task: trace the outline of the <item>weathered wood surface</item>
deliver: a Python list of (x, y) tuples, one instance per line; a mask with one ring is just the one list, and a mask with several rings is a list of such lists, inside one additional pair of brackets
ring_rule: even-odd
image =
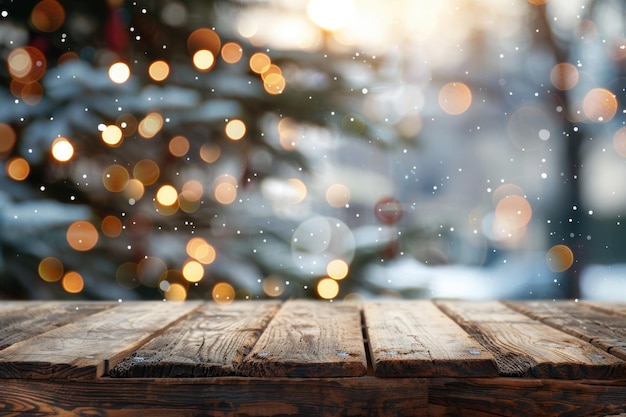
[(360, 310), (356, 304), (344, 303), (323, 303), (311, 301), (300, 300), (286, 302), (267, 327), (250, 354), (243, 362), (240, 374), (250, 376), (340, 377), (361, 376), (367, 374), (367, 363), (361, 326)]
[(370, 354), (376, 376), (384, 377), (479, 376), (497, 376), (498, 372), (493, 355), (472, 338), (457, 324), (429, 301), (389, 301), (365, 304), (363, 311), (370, 349)]
[(167, 332), (156, 337), (112, 369), (110, 375), (116, 377), (158, 377), (165, 378), (188, 377), (201, 377), (235, 375), (244, 358), (250, 351), (265, 328), (280, 306), (279, 302), (260, 302), (256, 303), (238, 303), (233, 305), (206, 304), (191, 313), (188, 317), (169, 328)]
[(359, 305), (337, 301), (332, 303), (297, 300), (284, 302), (262, 301), (237, 302), (224, 306), (210, 302), (52, 303), (0, 303), (0, 347), (0, 406), (0, 415), (194, 416), (199, 415), (236, 416), (280, 415), (381, 416), (425, 415), (438, 416), (605, 416), (626, 413), (626, 311), (623, 304), (552, 302), (376, 301)]
[(16, 343), (0, 351), (0, 378), (93, 378), (104, 375), (114, 365), (149, 339), (163, 330), (170, 324), (197, 307), (198, 303), (179, 303), (148, 302), (144, 303), (124, 303), (112, 309), (103, 311)]

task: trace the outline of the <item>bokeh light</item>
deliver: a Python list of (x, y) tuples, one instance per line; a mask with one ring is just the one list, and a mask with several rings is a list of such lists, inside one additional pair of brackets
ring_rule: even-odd
[(129, 203), (133, 204), (138, 201), (144, 196), (145, 188), (142, 182), (136, 179), (129, 179), (123, 191), (124, 195), (129, 201)]
[(116, 147), (121, 145), (123, 137), (123, 133), (121, 128), (116, 125), (108, 125), (101, 133), (101, 137), (104, 143), (112, 147)]
[(377, 220), (382, 223), (390, 225), (397, 223), (401, 219), (403, 212), (402, 204), (399, 201), (392, 197), (384, 197), (377, 201), (374, 208), (374, 213)]
[(118, 237), (122, 232), (122, 228), (123, 228), (121, 220), (117, 217), (112, 215), (107, 215), (102, 219), (101, 224), (101, 230), (103, 234), (108, 237), (113, 238)]
[(327, 202), (330, 206), (338, 208), (341, 207), (345, 207), (349, 203), (350, 199), (350, 191), (348, 187), (343, 184), (335, 183), (328, 187), (325, 196)]
[(121, 115), (116, 119), (116, 125), (120, 127), (122, 130), (124, 137), (128, 137), (134, 134), (137, 130), (138, 126), (138, 122), (134, 115), (130, 113), (125, 113)]
[(121, 84), (125, 83), (130, 77), (130, 69), (128, 65), (122, 62), (116, 62), (110, 66), (108, 73), (109, 77), (114, 83)]
[(181, 157), (185, 156), (188, 152), (190, 148), (190, 143), (188, 139), (183, 136), (179, 135), (174, 137), (169, 141), (168, 148), (172, 155), (177, 157)]
[(12, 179), (16, 181), (22, 181), (26, 179), (30, 173), (30, 165), (27, 160), (21, 157), (15, 157), (8, 160), (5, 165), (5, 169), (8, 176)]
[(81, 251), (88, 251), (95, 247), (99, 239), (99, 235), (95, 226), (91, 223), (87, 221), (82, 220), (72, 223), (68, 228), (66, 234), (66, 239), (68, 243), (74, 250)]
[(468, 110), (472, 102), (472, 93), (468, 86), (460, 82), (451, 82), (442, 87), (439, 93), (439, 104), (443, 111), (451, 115), (458, 115), (463, 113)]
[(189, 256), (195, 259), (201, 263), (206, 265), (210, 264), (214, 262), (217, 254), (215, 248), (204, 239), (197, 237), (189, 240), (186, 246), (186, 251)]
[(205, 28), (201, 28), (192, 32), (187, 39), (187, 46), (189, 54), (193, 56), (197, 52), (201, 50), (209, 51), (212, 55), (214, 57), (219, 55), (221, 47), (221, 40), (218, 34), (211, 29)]
[(249, 62), (250, 69), (257, 74), (261, 74), (269, 69), (270, 65), (271, 65), (271, 61), (270, 57), (266, 54), (261, 52), (257, 52), (250, 57)]
[(609, 90), (602, 88), (594, 88), (585, 95), (583, 102), (583, 110), (587, 118), (593, 122), (600, 123), (605, 123), (614, 118), (618, 108), (618, 104), (616, 96)]
[(519, 241), (526, 233), (526, 228), (532, 217), (532, 208), (529, 202), (522, 196), (514, 195), (507, 195), (498, 202), (495, 209), (495, 218), (493, 226), (493, 232), (497, 239), (503, 241), (508, 241), (512, 243)]
[(212, 52), (207, 50), (200, 50), (195, 52), (193, 56), (193, 63), (196, 68), (201, 71), (208, 71), (212, 68), (215, 63), (215, 58)]
[(232, 285), (224, 282), (219, 282), (213, 287), (212, 292), (212, 297), (214, 301), (220, 304), (228, 304), (232, 303), (235, 297), (235, 291)]
[(68, 139), (63, 137), (59, 137), (53, 141), (51, 149), (51, 153), (53, 158), (60, 162), (67, 162), (73, 157), (74, 153), (74, 147)]
[(4, 123), (0, 123), (0, 158), (11, 153), (16, 142), (16, 134), (14, 130), (11, 125)]
[(562, 272), (570, 268), (573, 264), (574, 260), (574, 256), (572, 250), (567, 246), (562, 244), (558, 244), (551, 247), (547, 252), (546, 257), (546, 261), (550, 269), (555, 272)]
[(243, 51), (241, 46), (235, 42), (228, 42), (223, 45), (221, 52), (221, 56), (224, 61), (230, 64), (234, 64), (240, 61), (243, 55)]
[(40, 50), (32, 46), (25, 46), (13, 49), (6, 58), (9, 72), (12, 78), (17, 81), (24, 84), (32, 83), (41, 79), (46, 71), (47, 63), (45, 56)]
[(282, 74), (272, 73), (263, 78), (263, 84), (265, 91), (269, 94), (275, 95), (282, 94), (286, 86), (286, 82)]
[(340, 287), (336, 280), (329, 278), (323, 278), (318, 282), (317, 287), (317, 291), (319, 296), (324, 299), (334, 299), (339, 293)]
[(153, 112), (148, 114), (139, 122), (138, 129), (139, 134), (144, 138), (147, 139), (153, 138), (163, 127), (163, 118), (160, 113)]
[(568, 90), (574, 87), (578, 83), (579, 79), (579, 75), (578, 70), (574, 65), (567, 63), (560, 63), (555, 65), (552, 69), (550, 73), (550, 79), (552, 83), (557, 89), (562, 90)]
[(187, 289), (182, 284), (178, 283), (173, 283), (168, 286), (167, 290), (164, 291), (164, 296), (167, 301), (174, 302), (184, 301), (187, 297)]
[(187, 260), (184, 264), (182, 270), (183, 277), (188, 281), (192, 283), (196, 283), (202, 280), (204, 276), (204, 268), (203, 264), (195, 260)]
[(151, 63), (148, 69), (149, 76), (153, 80), (159, 82), (163, 81), (169, 76), (170, 70), (169, 64), (165, 61), (161, 60), (158, 60)]
[(263, 280), (262, 287), (264, 293), (269, 297), (279, 297), (284, 293), (285, 289), (285, 281), (276, 276), (268, 276)]
[(115, 276), (116, 281), (121, 287), (129, 289), (133, 289), (138, 287), (142, 284), (137, 270), (137, 264), (134, 262), (126, 262), (117, 267)]
[(219, 158), (221, 154), (221, 148), (215, 144), (206, 143), (201, 146), (199, 153), (202, 160), (207, 163), (212, 163), (216, 162)]
[(355, 11), (355, 7), (352, 0), (309, 0), (307, 7), (307, 14), (312, 21), (321, 28), (328, 31), (335, 31), (347, 25), (353, 17)]
[(165, 206), (172, 206), (176, 204), (178, 200), (178, 193), (176, 189), (171, 185), (165, 185), (161, 186), (158, 190), (156, 194), (156, 199), (159, 204)]
[(225, 132), (228, 138), (236, 141), (242, 139), (246, 133), (246, 127), (245, 123), (241, 120), (237, 119), (233, 119), (228, 121), (225, 127)]
[(62, 286), (65, 291), (72, 294), (76, 294), (81, 292), (84, 288), (84, 281), (82, 276), (77, 272), (73, 271), (69, 271), (63, 276), (62, 281)]
[(130, 177), (128, 172), (126, 168), (122, 166), (117, 164), (113, 164), (104, 169), (102, 176), (103, 185), (108, 191), (113, 192), (120, 192), (124, 190), (128, 183)]
[(341, 259), (334, 259), (328, 263), (327, 268), (326, 266), (326, 271), (329, 277), (338, 280), (344, 279), (348, 275), (349, 267), (348, 263)]
[(39, 262), (38, 269), (38, 273), (41, 279), (47, 282), (54, 282), (58, 281), (62, 278), (64, 270), (63, 264), (60, 260), (55, 257), (46, 257)]
[(30, 21), (33, 27), (42, 32), (53, 32), (61, 28), (65, 20), (65, 9), (55, 0), (43, 0), (35, 5), (31, 12)]
[(214, 182), (214, 198), (220, 203), (226, 205), (230, 204), (234, 202), (237, 196), (237, 180), (231, 175), (227, 174), (223, 174), (218, 177)]
[(160, 175), (160, 169), (157, 163), (150, 159), (144, 159), (137, 162), (133, 168), (133, 177), (137, 179), (142, 182), (144, 186), (148, 186), (154, 184), (158, 179)]
[(622, 127), (616, 131), (613, 137), (613, 145), (614, 149), (620, 157), (626, 158), (626, 127)]
[(146, 256), (137, 264), (137, 274), (143, 285), (150, 287), (157, 287), (159, 282), (167, 275), (167, 267), (165, 263), (161, 258), (154, 256)]

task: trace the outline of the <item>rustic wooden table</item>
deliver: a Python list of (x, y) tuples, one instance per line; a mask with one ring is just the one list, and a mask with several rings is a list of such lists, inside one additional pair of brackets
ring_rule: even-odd
[(0, 302), (0, 415), (99, 415), (114, 416), (217, 415), (221, 416), (304, 415), (401, 416), (405, 415), (518, 416), (568, 415), (573, 416), (619, 415), (626, 412), (626, 304), (558, 301), (549, 302), (377, 301), (360, 305), (343, 302), (295, 301), (244, 301), (222, 306), (211, 302), (125, 302), (121, 303), (53, 302)]

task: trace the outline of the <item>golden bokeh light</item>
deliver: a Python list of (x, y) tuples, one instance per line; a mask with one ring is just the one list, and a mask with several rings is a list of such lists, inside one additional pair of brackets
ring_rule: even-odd
[(613, 137), (613, 147), (617, 154), (626, 159), (626, 127), (622, 127), (616, 131)]
[(126, 63), (122, 62), (116, 62), (109, 67), (108, 73), (109, 77), (114, 83), (121, 84), (125, 83), (130, 77), (131, 72), (129, 67)]
[(237, 119), (233, 119), (228, 121), (225, 127), (225, 132), (228, 138), (235, 141), (242, 139), (246, 133), (246, 127), (245, 123), (241, 120)]
[(161, 60), (158, 60), (151, 63), (148, 69), (149, 76), (153, 80), (159, 82), (163, 81), (169, 76), (170, 70), (169, 64), (165, 61)]
[(493, 226), (493, 232), (497, 240), (499, 240), (504, 243), (514, 244), (520, 241), (526, 234), (528, 224), (532, 217), (532, 208), (527, 200), (523, 196), (512, 194), (504, 197), (497, 203), (495, 210), (495, 216)]
[(232, 303), (235, 297), (235, 291), (232, 285), (224, 282), (219, 282), (213, 287), (212, 292), (212, 297), (214, 301), (220, 304), (228, 304)]
[(200, 50), (195, 52), (193, 56), (193, 63), (196, 68), (200, 71), (208, 71), (214, 66), (215, 62), (215, 58), (212, 52), (208, 50)]
[(202, 145), (200, 149), (199, 154), (202, 160), (207, 163), (213, 163), (218, 160), (221, 154), (221, 148), (213, 144), (207, 143)]
[(237, 186), (227, 182), (223, 182), (216, 185), (215, 184), (214, 193), (215, 200), (224, 205), (230, 204), (234, 202), (237, 196)]
[(126, 168), (118, 164), (114, 164), (104, 169), (102, 176), (103, 184), (106, 189), (111, 192), (120, 192), (124, 190), (128, 183), (130, 177), (128, 172)]
[(543, 5), (547, 3), (547, 0), (528, 0), (528, 4), (529, 3), (536, 6)]
[(285, 282), (279, 278), (275, 276), (268, 276), (263, 280), (262, 287), (263, 291), (267, 296), (272, 297), (277, 297), (283, 294), (285, 290)]
[(12, 126), (8, 124), (4, 123), (0, 123), (0, 158), (11, 153), (16, 142), (16, 134)]
[(198, 282), (202, 280), (204, 276), (204, 265), (196, 260), (187, 260), (184, 264), (182, 270), (183, 277), (189, 282), (194, 283)]
[(10, 84), (10, 89), (12, 94), (16, 97), (21, 98), (23, 102), (29, 105), (33, 106), (39, 103), (43, 97), (44, 90), (42, 85), (37, 81), (25, 83), (20, 82), (16, 80), (12, 80)]
[(108, 125), (101, 133), (101, 137), (103, 142), (112, 147), (116, 147), (121, 145), (123, 137), (123, 133), (121, 128), (116, 125)]
[(609, 90), (602, 88), (594, 88), (586, 94), (583, 100), (583, 110), (586, 117), (593, 122), (600, 123), (605, 123), (614, 118), (618, 108), (618, 104), (616, 96)]
[(324, 299), (334, 299), (339, 293), (339, 289), (340, 289), (339, 285), (335, 279), (329, 278), (323, 278), (318, 282), (317, 287), (317, 292), (320, 297)]
[(263, 84), (265, 91), (269, 94), (275, 95), (282, 94), (286, 86), (286, 82), (282, 74), (271, 73), (266, 77), (263, 78)]
[(144, 186), (148, 186), (154, 184), (158, 179), (160, 175), (160, 169), (157, 163), (150, 159), (144, 159), (137, 162), (133, 168), (133, 177), (137, 179), (142, 182)]
[(186, 246), (186, 251), (189, 256), (195, 259), (201, 263), (206, 265), (210, 264), (214, 262), (217, 254), (215, 248), (204, 239), (196, 237), (189, 240)]
[(172, 206), (178, 203), (178, 193), (176, 189), (171, 185), (162, 185), (158, 190), (156, 194), (156, 200), (160, 205), (167, 206)]
[[(40, 50), (32, 46), (26, 46), (13, 49), (6, 58), (7, 65), (9, 73), (14, 80), (27, 85), (41, 79), (46, 71), (47, 63), (45, 56)], [(15, 94), (15, 91), (11, 91)]]
[(189, 180), (184, 183), (182, 189), (182, 193), (184, 196), (184, 198), (190, 201), (197, 201), (201, 199), (203, 194), (203, 186), (201, 182), (197, 180)]
[(546, 256), (546, 261), (548, 266), (552, 271), (557, 272), (562, 272), (568, 269), (573, 265), (574, 261), (574, 256), (572, 250), (567, 246), (562, 244), (558, 244), (548, 249)]
[(288, 193), (287, 196), (287, 201), (291, 204), (298, 204), (305, 200), (307, 193), (307, 188), (303, 181), (299, 179), (295, 178), (290, 178), (286, 180)]
[(307, 7), (307, 14), (311, 21), (321, 28), (328, 31), (335, 31), (347, 25), (352, 18), (355, 12), (355, 8), (353, 0), (309, 0)]
[(65, 291), (72, 294), (76, 294), (81, 292), (84, 288), (84, 281), (82, 276), (77, 272), (73, 271), (69, 271), (63, 276), (62, 281), (62, 286)]
[(190, 148), (190, 142), (186, 137), (178, 135), (174, 137), (169, 141), (168, 148), (170, 152), (173, 156), (180, 157), (185, 156), (188, 152)]
[(242, 48), (238, 43), (234, 42), (229, 42), (224, 44), (221, 50), (221, 56), (223, 60), (227, 63), (232, 64), (239, 62), (243, 56), (243, 52)]
[(460, 82), (451, 82), (442, 87), (439, 93), (438, 102), (443, 111), (451, 115), (458, 115), (463, 113), (468, 110), (472, 102), (472, 93), (468, 86)]
[(53, 32), (61, 28), (65, 20), (65, 9), (55, 0), (43, 0), (35, 5), (31, 12), (30, 20), (33, 27), (42, 32)]
[(12, 179), (16, 181), (22, 181), (26, 179), (30, 173), (30, 165), (27, 160), (21, 157), (15, 157), (8, 160), (5, 165), (5, 169), (8, 176)]
[(218, 34), (211, 29), (205, 28), (201, 28), (192, 32), (187, 39), (187, 46), (189, 54), (193, 55), (200, 50), (205, 50), (210, 52), (214, 57), (219, 55), (221, 47), (221, 40)]
[(178, 283), (174, 283), (169, 285), (168, 289), (164, 292), (164, 296), (167, 301), (173, 302), (177, 302), (184, 301), (187, 297), (187, 289), (182, 284)]
[(519, 196), (524, 197), (525, 193), (522, 188), (518, 185), (510, 183), (506, 183), (497, 187), (493, 192), (492, 197), (492, 201), (495, 206), (504, 198), (511, 195), (515, 195)]
[(345, 207), (349, 203), (350, 199), (350, 191), (348, 187), (343, 184), (335, 183), (328, 187), (325, 196), (327, 202), (330, 206), (338, 208), (341, 207)]
[(145, 190), (145, 188), (142, 182), (136, 179), (129, 179), (123, 191), (126, 198), (133, 202), (139, 201), (143, 197)]
[(88, 251), (95, 247), (99, 239), (99, 235), (95, 226), (91, 223), (87, 221), (82, 220), (72, 223), (68, 228), (66, 234), (66, 239), (68, 243), (74, 250), (81, 251)]
[(349, 270), (349, 266), (348, 263), (341, 259), (336, 259), (329, 262), (326, 269), (328, 276), (336, 280), (340, 280), (345, 278), (348, 274)]
[(130, 113), (125, 113), (121, 115), (116, 119), (116, 125), (120, 127), (122, 130), (124, 137), (128, 137), (134, 134), (137, 130), (138, 126), (138, 122), (134, 115)]
[(58, 259), (54, 257), (46, 257), (39, 262), (38, 269), (38, 273), (41, 279), (47, 282), (55, 282), (60, 280), (63, 276), (64, 268), (62, 262)]
[(57, 64), (60, 65), (68, 62), (75, 61), (79, 61), (80, 57), (77, 53), (72, 51), (62, 53), (57, 60)]
[(270, 65), (271, 65), (271, 61), (270, 57), (266, 54), (261, 52), (257, 52), (250, 57), (249, 62), (250, 69), (257, 74), (261, 74), (269, 69)]
[(163, 118), (160, 113), (152, 112), (147, 115), (139, 122), (138, 129), (139, 134), (144, 138), (147, 139), (153, 138), (163, 127)]
[(74, 147), (68, 139), (63, 137), (59, 137), (53, 141), (51, 149), (51, 153), (53, 158), (60, 162), (67, 162), (73, 157), (74, 153)]
[(122, 232), (123, 227), (120, 219), (115, 216), (111, 215), (107, 215), (102, 219), (101, 224), (101, 230), (104, 235), (108, 237), (113, 238), (118, 237)]
[(287, 151), (291, 151), (295, 150), (298, 144), (300, 138), (299, 133), (299, 128), (297, 123), (294, 119), (287, 117), (281, 119), (278, 123), (277, 128), (279, 135), (279, 139), (281, 147)]
[(550, 79), (552, 83), (557, 89), (562, 90), (568, 90), (574, 87), (578, 83), (579, 79), (579, 73), (577, 68), (573, 65), (569, 63), (557, 63), (552, 69), (550, 73)]

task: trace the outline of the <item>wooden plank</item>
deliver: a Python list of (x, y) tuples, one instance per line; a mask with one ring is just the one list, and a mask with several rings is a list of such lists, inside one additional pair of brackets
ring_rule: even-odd
[(626, 303), (614, 302), (590, 301), (586, 300), (581, 302), (589, 307), (612, 314), (617, 314), (626, 315)]
[(408, 377), (453, 376), (498, 376), (498, 371), (493, 356), (471, 337), (459, 326), (429, 301), (395, 301), (370, 303), (365, 304), (363, 312), (372, 361), (376, 376), (385, 377)]
[(199, 303), (193, 302), (180, 303), (160, 302), (130, 302), (122, 303), (111, 309), (100, 312), (14, 344), (0, 352), (0, 378), (92, 378), (101, 376), (126, 356), (169, 325), (197, 307)]
[(0, 312), (0, 350), (1, 350), (15, 343), (83, 318), (111, 307), (115, 305), (114, 303), (95, 303), (85, 302), (81, 303), (71, 302), (29, 302), (16, 304), (22, 308), (16, 308)]
[(357, 305), (350, 303), (327, 303), (303, 300), (286, 302), (272, 320), (249, 355), (242, 364), (240, 374), (248, 376), (337, 377), (360, 376), (367, 373), (367, 363), (361, 327), (360, 312)]
[(428, 416), (440, 417), (445, 416), (541, 417), (572, 416), (602, 416), (626, 412), (626, 381), (594, 380), (581, 379), (577, 380), (549, 379), (501, 378), (430, 378), (428, 391), (429, 405)]
[(540, 378), (599, 378), (622, 378), (626, 376), (626, 362), (612, 356), (592, 345), (515, 311), (498, 302), (466, 302), (438, 301), (437, 305), (447, 314), (455, 320), (472, 336), (493, 354), (502, 376), (532, 376)]
[(261, 333), (280, 306), (279, 302), (248, 301), (222, 305), (214, 303), (206, 303), (163, 333), (151, 340), (139, 350), (113, 368), (109, 374), (113, 377), (202, 377), (228, 375), (234, 375), (246, 354), (250, 352)]
[(157, 416), (284, 416), (288, 415), (307, 416), (352, 416), (393, 417), (427, 415), (427, 384), (425, 379), (409, 378), (381, 379), (368, 377), (319, 379), (315, 378), (242, 378), (238, 377), (161, 379), (139, 378), (104, 378), (80, 380), (4, 380), (0, 396), (0, 409), (3, 415), (79, 416), (92, 415), (114, 417)]
[(595, 309), (588, 305), (571, 301), (535, 301), (533, 302), (507, 302), (506, 304), (512, 308), (531, 317), (588, 342), (609, 353), (626, 360), (626, 315), (608, 313), (610, 310)]

